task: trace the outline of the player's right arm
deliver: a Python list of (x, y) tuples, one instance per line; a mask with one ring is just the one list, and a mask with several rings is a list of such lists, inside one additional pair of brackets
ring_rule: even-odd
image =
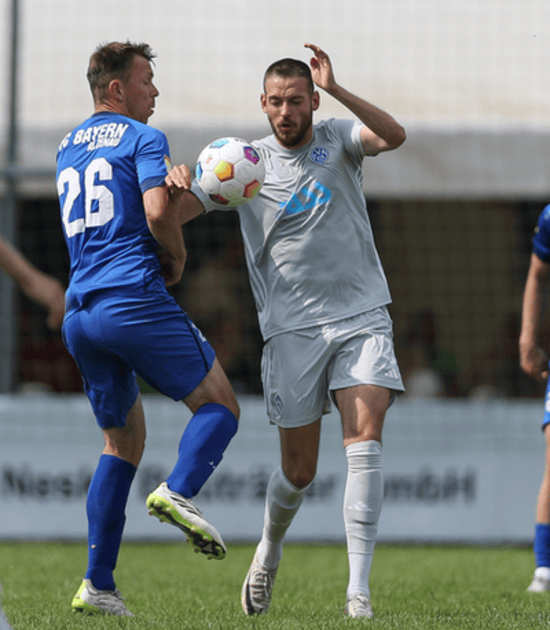
[(542, 381), (546, 380), (549, 374), (548, 365), (548, 357), (546, 353), (539, 345), (539, 336), (544, 310), (545, 301), (550, 285), (550, 264), (540, 259), (534, 252), (531, 257), (529, 270), (524, 292), (522, 312), (522, 324), (519, 342), (520, 364), (524, 372), (533, 378)]
[(404, 129), (391, 115), (369, 102), (351, 93), (336, 82), (334, 75), (330, 58), (320, 47), (308, 43), (304, 46), (311, 49), (314, 55), (310, 62), (312, 77), (315, 84), (324, 90), (358, 117), (364, 126), (361, 132), (361, 139), (365, 154), (373, 156), (383, 152), (393, 150), (402, 145), (406, 138), (406, 133)]
[(151, 233), (162, 249), (159, 255), (163, 275), (167, 286), (175, 284), (181, 279), (187, 255), (182, 232), (179, 214), (171, 200), (166, 186), (156, 186), (145, 191), (143, 197), (146, 219)]

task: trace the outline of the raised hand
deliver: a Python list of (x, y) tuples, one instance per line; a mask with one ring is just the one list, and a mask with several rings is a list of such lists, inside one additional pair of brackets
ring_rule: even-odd
[(330, 92), (336, 84), (331, 61), (327, 53), (322, 50), (319, 46), (309, 43), (304, 44), (304, 46), (312, 51), (314, 55), (310, 61), (311, 72), (314, 83), (319, 87), (328, 92)]

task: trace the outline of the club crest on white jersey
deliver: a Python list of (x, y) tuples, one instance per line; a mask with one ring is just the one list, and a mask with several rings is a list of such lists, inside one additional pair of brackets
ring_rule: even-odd
[(328, 159), (329, 155), (328, 149), (320, 147), (316, 147), (310, 152), (310, 157), (312, 161), (318, 164), (325, 164)]

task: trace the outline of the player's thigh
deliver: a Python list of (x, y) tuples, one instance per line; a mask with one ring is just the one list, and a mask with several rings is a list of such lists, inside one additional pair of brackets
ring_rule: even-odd
[(284, 428), (291, 428), (309, 425), (331, 409), (327, 394), (328, 384), (326, 372), (330, 356), (330, 348), (317, 329), (280, 334), (270, 339), (264, 347), (262, 358), (262, 379), (267, 412), (270, 422)]
[(200, 383), (184, 400), (185, 404), (190, 408), (193, 413), (204, 404), (215, 403), (226, 406), (235, 416), (238, 419), (240, 415), (240, 409), (232, 387), (222, 367), (217, 358), (216, 358), (210, 370), (205, 377)]
[(331, 361), (329, 369), (329, 387), (338, 407), (342, 420), (345, 446), (350, 442), (371, 439), (380, 440), (386, 411), (397, 395), (404, 390), (403, 383), (395, 355), (392, 330), (392, 323), (386, 308), (380, 308), (335, 324), (335, 339), (338, 343), (338, 349)]
[(357, 385), (353, 387), (337, 390), (334, 393), (342, 422), (344, 446), (360, 441), (375, 440), (381, 442), (385, 415), (390, 404), (392, 393), (389, 389), (375, 385)]

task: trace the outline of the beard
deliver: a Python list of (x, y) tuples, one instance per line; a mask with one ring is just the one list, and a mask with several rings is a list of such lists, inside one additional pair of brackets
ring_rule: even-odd
[(293, 126), (284, 130), (279, 130), (270, 118), (269, 120), (272, 130), (277, 140), (284, 148), (293, 149), (300, 146), (305, 143), (307, 137), (311, 130), (312, 124), (312, 118), (298, 126)]

